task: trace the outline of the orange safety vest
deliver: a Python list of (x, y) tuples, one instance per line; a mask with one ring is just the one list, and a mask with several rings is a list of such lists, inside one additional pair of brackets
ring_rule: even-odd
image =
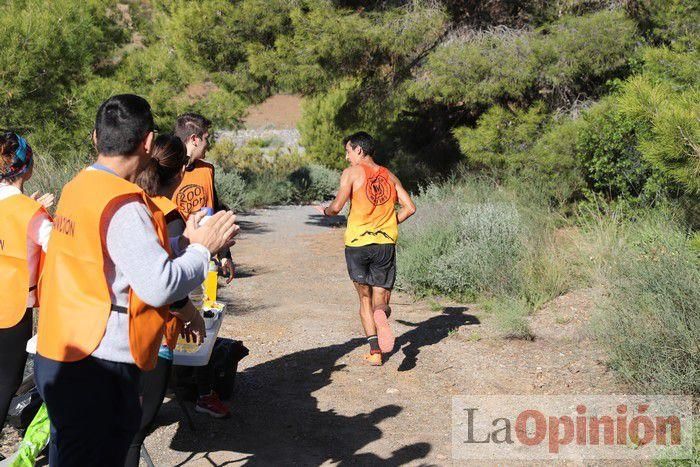
[[(41, 211), (46, 212), (43, 206), (38, 202), (22, 194), (16, 194), (0, 201), (0, 266), (0, 318), (0, 329), (8, 328), (17, 325), (24, 315), (27, 308), (27, 302), (30, 291), (34, 289), (36, 284), (29, 284), (29, 267), (27, 253), (27, 237), (29, 224), (34, 216)], [(41, 269), (41, 260), (39, 266)]]
[[(116, 201), (128, 196), (139, 196), (152, 214), (152, 221), (162, 246), (167, 249), (169, 245), (163, 214), (138, 186), (122, 178), (101, 170), (84, 170), (64, 187), (57, 209), (40, 284), (43, 305), (39, 318), (37, 352), (43, 356), (56, 361), (71, 362), (80, 360), (92, 354), (103, 338), (112, 307), (108, 284), (104, 274), (104, 240), (102, 236), (102, 218), (107, 208)], [(130, 289), (129, 298), (129, 339), (131, 353), (137, 366), (143, 370), (149, 370), (155, 367), (159, 347), (162, 341), (164, 325), (169, 314), (167, 306), (154, 307), (144, 302)]]
[(389, 171), (385, 167), (379, 166), (376, 170), (365, 165), (361, 165), (365, 173), (365, 180), (362, 186), (352, 192), (350, 212), (348, 216), (345, 234), (345, 245), (350, 247), (357, 246), (364, 246), (370, 244), (395, 244), (398, 236), (398, 224), (395, 207), (397, 200), (397, 194), (395, 186), (390, 177)]
[(205, 207), (214, 208), (214, 167), (209, 163), (202, 160), (197, 160), (186, 168), (181, 181), (179, 185), (173, 193), (172, 201), (177, 205), (180, 212), (185, 220), (193, 213)]
[[(183, 326), (182, 321), (173, 315), (170, 314), (166, 322), (164, 331), (166, 344), (172, 351), (175, 347)], [(154, 203), (163, 214), (165, 219), (173, 213), (177, 213), (178, 216), (181, 216), (176, 205), (169, 198), (162, 196), (153, 196), (151, 198)]]
[(165, 218), (167, 218), (171, 213), (175, 212), (179, 212), (178, 206), (170, 199), (164, 196), (157, 195), (150, 198), (162, 213), (163, 212)]

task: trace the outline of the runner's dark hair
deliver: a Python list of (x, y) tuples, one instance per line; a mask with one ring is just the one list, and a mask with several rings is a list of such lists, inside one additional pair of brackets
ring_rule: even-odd
[(343, 146), (346, 146), (348, 142), (354, 150), (359, 146), (362, 150), (364, 154), (370, 156), (374, 156), (376, 148), (376, 144), (374, 139), (367, 132), (361, 131), (352, 134), (343, 139)]

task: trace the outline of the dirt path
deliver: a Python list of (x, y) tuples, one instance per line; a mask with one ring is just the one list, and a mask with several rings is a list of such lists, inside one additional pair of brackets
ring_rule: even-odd
[(175, 402), (167, 402), (158, 417), (159, 428), (145, 441), (156, 465), (215, 465), (428, 464), (451, 465), (450, 424), (451, 395), (464, 394), (529, 394), (608, 393), (618, 389), (585, 335), (583, 323), (588, 302), (585, 292), (563, 297), (541, 312), (532, 323), (539, 338), (532, 342), (499, 339), (487, 316), (467, 305), (415, 302), (400, 292), (393, 297), (398, 350), (381, 369), (365, 366), (361, 358), (366, 346), (361, 334), (354, 290), (346, 275), (342, 245), (342, 229), (317, 215), (308, 207), (281, 207), (241, 217), (244, 232), (234, 250), (239, 276), (223, 295), (231, 305), (231, 315), (227, 317), (221, 335), (243, 340), (252, 353), (241, 364), (233, 419), (220, 421), (195, 413), (197, 433), (189, 431)]

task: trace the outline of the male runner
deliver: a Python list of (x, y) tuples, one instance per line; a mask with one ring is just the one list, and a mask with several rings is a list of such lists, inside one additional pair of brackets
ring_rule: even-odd
[(392, 352), (394, 345), (394, 338), (387, 320), (390, 313), (389, 300), (396, 276), (395, 247), (398, 234), (398, 225), (415, 213), (416, 207), (396, 176), (373, 160), (376, 145), (372, 137), (365, 132), (358, 132), (344, 139), (346, 158), (350, 165), (341, 175), (339, 190), (333, 202), (327, 207), (317, 206), (318, 211), (328, 216), (337, 215), (349, 199), (351, 203), (345, 235), (345, 255), (349, 274), (358, 292), (360, 303), (360, 317), (370, 348), (370, 353), (364, 357), (371, 365), (378, 366), (383, 364), (382, 353)]

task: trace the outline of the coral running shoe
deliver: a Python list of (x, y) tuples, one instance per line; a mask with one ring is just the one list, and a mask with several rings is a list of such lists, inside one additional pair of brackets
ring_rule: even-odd
[(363, 357), (370, 365), (375, 366), (382, 366), (383, 362), (381, 353), (371, 353), (363, 356)]
[(382, 353), (389, 353), (393, 351), (395, 343), (395, 338), (389, 325), (388, 317), (391, 313), (391, 309), (387, 306), (385, 307), (379, 308), (374, 311), (373, 316), (377, 332), (378, 343)]
[(226, 418), (230, 416), (230, 408), (220, 400), (216, 392), (212, 391), (209, 395), (204, 396), (200, 396), (197, 400), (195, 407), (196, 412), (205, 413), (215, 418)]

